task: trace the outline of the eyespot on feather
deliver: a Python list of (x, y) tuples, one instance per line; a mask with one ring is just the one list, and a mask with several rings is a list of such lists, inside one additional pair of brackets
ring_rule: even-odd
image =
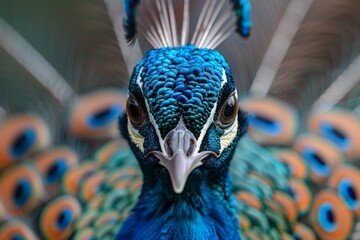
[(288, 169), (291, 176), (300, 179), (307, 179), (309, 176), (309, 169), (307, 164), (306, 164), (298, 153), (292, 150), (282, 150), (284, 149), (278, 150), (277, 149), (272, 151), (277, 157), (281, 162), (283, 162)]
[(257, 142), (264, 145), (289, 145), (294, 138), (298, 127), (298, 121), (296, 112), (288, 105), (280, 101), (273, 98), (259, 99), (249, 98), (241, 101), (240, 104), (242, 110), (248, 114), (249, 127), (248, 130), (249, 135)]
[(33, 167), (28, 164), (20, 164), (10, 168), (3, 172), (0, 178), (0, 196), (3, 203), (5, 207), (8, 211), (14, 215), (18, 216), (22, 216), (27, 214), (31, 212), (40, 202), (40, 201), (44, 196), (44, 187), (41, 178), (39, 174)]
[(42, 176), (44, 183), (46, 187), (50, 187), (60, 183), (63, 176), (70, 167), (74, 165), (78, 162), (78, 158), (74, 151), (67, 147), (54, 147), (42, 153), (35, 158), (35, 166), (38, 170)]
[(34, 234), (27, 225), (24, 224), (24, 223), (17, 220), (11, 220), (4, 223), (0, 226), (0, 239), (3, 240), (33, 240), (37, 239)]
[(50, 144), (50, 137), (49, 130), (47, 126), (44, 121), (37, 116), (32, 114), (18, 114), (20, 115), (15, 115), (5, 120), (4, 122), (0, 123), (0, 136), (2, 136), (2, 140), (0, 142), (0, 170), (5, 168), (12, 164), (16, 161), (26, 158), (37, 151), (46, 147)]
[(120, 115), (124, 112), (126, 101), (126, 99), (121, 92), (114, 90), (100, 90), (95, 92), (84, 94), (72, 107), (69, 118), (69, 129), (70, 133), (79, 138), (98, 139), (103, 139), (112, 138), (118, 136), (118, 131), (117, 122)]
[(354, 223), (354, 216), (351, 211), (347, 208), (341, 199), (334, 191), (330, 190), (324, 190), (316, 196), (310, 215), (310, 222), (315, 232), (319, 235), (321, 239), (333, 240), (340, 239), (347, 239), (352, 231)]
[(336, 190), (338, 194), (342, 199), (346, 206), (351, 210), (358, 216), (360, 215), (360, 171), (354, 167), (350, 166), (343, 165), (335, 170), (328, 182), (329, 187)]
[(338, 148), (342, 150), (349, 159), (360, 159), (360, 123), (358, 119), (351, 113), (344, 110), (338, 110), (334, 110), (327, 112), (319, 112), (314, 114), (309, 118), (308, 125), (309, 130), (314, 133), (318, 134), (327, 139), (337, 146)]
[(66, 192), (72, 195), (74, 195), (78, 194), (79, 186), (82, 179), (86, 176), (96, 171), (99, 167), (96, 163), (87, 162), (73, 167), (67, 172), (66, 173), (63, 178), (62, 184), (65, 191)]
[(304, 182), (300, 180), (294, 178), (289, 180), (289, 184), (291, 188), (294, 195), (294, 199), (298, 209), (301, 216), (307, 214), (311, 206), (313, 198), (313, 194), (310, 189), (308, 185)]
[(314, 232), (307, 226), (301, 223), (296, 223), (294, 227), (294, 236), (295, 240), (316, 240), (316, 237)]
[(294, 145), (294, 149), (300, 154), (303, 159), (309, 166), (311, 172), (310, 175), (312, 181), (318, 184), (323, 183), (330, 176), (332, 172), (343, 160), (343, 156), (339, 150), (332, 144), (326, 140), (322, 138), (312, 134), (304, 134), (297, 139)]
[(81, 207), (75, 198), (71, 196), (61, 196), (54, 199), (47, 204), (43, 209), (40, 215), (39, 222), (39, 229), (43, 237), (47, 239), (68, 239), (73, 232), (74, 224), (81, 211)]

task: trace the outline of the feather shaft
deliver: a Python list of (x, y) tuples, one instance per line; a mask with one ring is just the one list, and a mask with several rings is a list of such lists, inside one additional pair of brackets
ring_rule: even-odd
[(289, 4), (278, 26), (266, 52), (263, 59), (261, 64), (256, 74), (253, 82), (250, 88), (250, 92), (258, 97), (264, 97), (269, 90), (277, 72), (293, 39), (294, 39), (295, 35), (312, 4), (313, 0), (304, 0), (302, 1), (292, 0)]
[(42, 55), (2, 18), (0, 18), (0, 46), (9, 54), (30, 73), (33, 77), (55, 97), (61, 104), (65, 105), (68, 101), (76, 96), (76, 94), (68, 83), (55, 69)]

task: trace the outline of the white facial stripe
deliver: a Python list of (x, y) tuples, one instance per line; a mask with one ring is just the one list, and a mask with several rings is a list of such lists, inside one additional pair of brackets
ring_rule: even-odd
[(221, 89), (225, 84), (226, 82), (227, 84), (227, 78), (225, 69), (223, 67), (222, 72), (222, 76)]
[(224, 134), (220, 137), (220, 141), (221, 147), (220, 154), (222, 153), (225, 148), (229, 147), (231, 143), (232, 143), (235, 138), (237, 134), (238, 128), (238, 118), (236, 117), (234, 124), (230, 127), (232, 128), (227, 129)]
[(129, 135), (133, 143), (144, 153), (144, 142), (145, 138), (135, 129), (133, 127), (129, 120), (128, 121), (127, 127)]
[[(232, 143), (235, 138), (237, 134), (238, 128), (238, 116), (236, 116), (234, 123), (230, 128), (226, 129), (224, 134), (220, 137), (220, 141), (221, 147), (220, 154), (222, 153), (225, 148), (229, 147), (231, 143)], [(235, 88), (235, 93), (233, 94), (237, 97), (238, 96), (237, 91)]]
[[(161, 149), (162, 152), (165, 152), (164, 144), (164, 140), (162, 138), (160, 133), (159, 128), (150, 110), (147, 99), (145, 97), (145, 103), (149, 117), (150, 122), (151, 122), (155, 129), (157, 136), (158, 136)], [(137, 81), (136, 82), (138, 85), (143, 95), (144, 95), (143, 90), (142, 88), (143, 84), (141, 77), (141, 74), (143, 70), (143, 68), (142, 66), (137, 77)]]
[[(199, 137), (197, 141), (198, 145), (196, 147), (195, 152), (199, 152), (200, 148), (200, 146), (207, 131), (210, 126), (213, 122), (213, 118), (216, 110), (217, 108), (217, 102), (216, 102), (213, 107), (211, 111), (210, 115), (207, 120), (205, 124), (200, 133)], [(225, 70), (226, 69), (222, 69), (222, 77), (221, 88), (224, 86), (227, 81), (227, 78)]]

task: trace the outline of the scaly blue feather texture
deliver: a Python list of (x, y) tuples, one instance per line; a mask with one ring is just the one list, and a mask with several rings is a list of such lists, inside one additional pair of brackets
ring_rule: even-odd
[(207, 49), (198, 49), (191, 45), (182, 47), (157, 49), (149, 51), (136, 68), (135, 72), (142, 70), (140, 76), (134, 74), (130, 82), (130, 91), (137, 86), (137, 80), (139, 76), (143, 91), (147, 100), (151, 112), (159, 126), (159, 129), (163, 138), (178, 122), (182, 115), (184, 122), (197, 138), (202, 128), (210, 114), (210, 112), (217, 100), (221, 87), (221, 83), (223, 72), (223, 68), (229, 74), (229, 68), (225, 60), (219, 52)]

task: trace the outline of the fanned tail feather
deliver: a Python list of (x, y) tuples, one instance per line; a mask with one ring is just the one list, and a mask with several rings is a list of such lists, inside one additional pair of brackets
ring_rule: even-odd
[[(119, 137), (117, 118), (124, 112), (126, 100), (125, 91), (121, 87), (127, 83), (129, 75), (116, 40), (116, 34), (103, 2), (81, 1), (73, 8), (88, 17), (76, 19), (75, 27), (63, 31), (63, 36), (38, 36), (15, 22), (9, 14), (0, 9), (0, 30), (10, 32), (10, 40), (1, 38), (0, 47), (0, 239), (13, 239), (17, 237), (51, 239), (113, 239), (138, 198), (142, 181), (136, 160), (126, 142)], [(241, 93), (251, 92), (240, 99), (240, 107), (247, 113), (249, 125), (248, 134), (240, 141), (230, 167), (233, 197), (237, 203), (236, 212), (240, 220), (239, 233), (244, 239), (359, 239), (360, 184), (360, 84), (357, 74), (359, 49), (360, 10), (358, 1), (325, 1), (315, 0), (305, 2), (294, 30), (279, 29), (279, 33), (290, 34), (288, 50), (278, 57), (269, 86), (262, 88), (261, 77), (255, 88), (256, 71), (267, 51), (271, 51), (270, 36), (276, 33), (276, 22), (281, 21), (281, 17), (269, 19), (270, 32), (257, 25), (251, 30), (254, 36), (267, 36), (267, 40), (251, 40), (240, 44), (247, 58), (232, 55), (230, 64), (241, 69), (247, 67), (244, 83), (242, 76), (235, 74)], [(223, 37), (236, 31), (245, 38), (249, 35), (252, 24), (249, 16), (250, 6), (248, 1), (223, 1), (218, 5), (205, 0), (204, 15), (191, 25), (189, 11), (195, 11), (196, 5), (191, 1), (184, 0), (181, 8), (177, 9), (174, 1), (124, 1), (126, 40), (133, 44), (138, 30), (153, 47), (177, 46), (191, 43), (203, 47), (226, 48)], [(288, 2), (277, 1), (272, 12), (286, 14), (286, 6), (293, 7), (296, 0)], [(26, 41), (27, 51), (19, 51), (25, 57), (21, 60), (15, 51), (18, 41)], [(164, 14), (142, 15), (144, 9), (149, 6)], [(230, 53), (234, 44), (239, 45), (235, 35), (227, 43)], [(52, 85), (50, 79), (60, 79), (65, 88)], [(61, 21), (57, 18), (55, 26), (64, 29)], [(50, 4), (46, 7), (54, 13), (57, 7)], [(48, 43), (53, 42), (59, 50), (49, 53), (54, 47)], [(25, 19), (35, 12), (24, 11)], [(34, 20), (37, 25), (47, 29), (39, 20)], [(337, 92), (338, 86), (352, 84)], [(255, 15), (254, 22), (262, 20), (260, 15)], [(232, 14), (221, 15), (233, 8)], [(90, 8), (88, 12), (82, 10), (84, 5)], [(77, 33), (71, 38), (67, 31)], [(259, 89), (259, 95), (249, 89)], [(169, 20), (166, 25), (160, 18)], [(188, 34), (194, 29), (193, 38)], [(24, 61), (33, 57), (34, 61)]]

